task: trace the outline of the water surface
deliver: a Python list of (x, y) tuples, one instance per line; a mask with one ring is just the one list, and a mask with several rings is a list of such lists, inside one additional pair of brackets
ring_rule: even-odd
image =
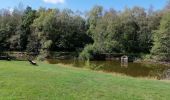
[(51, 64), (60, 64), (71, 65), (75, 67), (83, 68), (84, 67), (89, 68), (93, 70), (101, 70), (105, 72), (116, 73), (125, 75), (133, 77), (140, 77), (149, 78), (162, 79), (166, 79), (170, 80), (170, 67), (164, 66), (165, 65), (155, 64), (138, 63), (133, 63), (123, 64), (122, 65), (120, 61), (86, 61), (70, 60), (61, 60), (51, 59), (46, 60)]

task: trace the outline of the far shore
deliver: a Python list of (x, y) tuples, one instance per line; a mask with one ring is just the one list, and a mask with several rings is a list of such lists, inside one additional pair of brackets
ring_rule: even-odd
[(137, 60), (133, 62), (138, 63), (144, 63), (155, 64), (159, 64), (163, 65), (168, 66), (170, 67), (170, 62), (162, 61), (158, 61), (150, 59), (151, 60)]

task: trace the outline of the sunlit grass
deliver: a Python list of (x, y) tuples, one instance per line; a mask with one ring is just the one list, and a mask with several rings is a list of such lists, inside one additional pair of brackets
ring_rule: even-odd
[(74, 68), (67, 65), (52, 65), (42, 62), (38, 62), (39, 66), (33, 66), (28, 63), (30, 62), (4, 61), (0, 61), (0, 100), (115, 100), (169, 100), (170, 96), (170, 83), (167, 81), (162, 81), (142, 79), (133, 78), (116, 74), (93, 71), (86, 69)]

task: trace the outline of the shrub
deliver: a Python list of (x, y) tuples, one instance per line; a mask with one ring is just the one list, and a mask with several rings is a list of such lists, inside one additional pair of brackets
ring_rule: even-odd
[(93, 45), (91, 44), (89, 45), (87, 45), (84, 49), (79, 55), (79, 59), (84, 60), (88, 60), (93, 59), (93, 55), (96, 53)]
[(46, 50), (41, 50), (39, 56), (38, 54), (37, 60), (42, 61), (43, 61), (49, 56), (49, 52)]

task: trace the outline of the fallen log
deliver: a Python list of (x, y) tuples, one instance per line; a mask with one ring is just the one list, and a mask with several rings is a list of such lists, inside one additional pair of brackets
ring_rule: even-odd
[(27, 60), (31, 63), (29, 64), (36, 65), (38, 64), (36, 62), (29, 59)]

